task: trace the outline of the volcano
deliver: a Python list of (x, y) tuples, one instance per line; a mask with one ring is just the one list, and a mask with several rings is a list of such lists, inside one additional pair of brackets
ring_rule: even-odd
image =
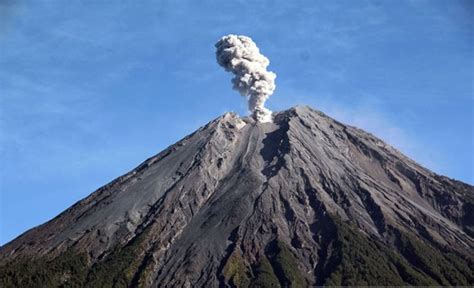
[(432, 173), (371, 134), (336, 121), (320, 112), (304, 106), (272, 114), (274, 123), (262, 123), (231, 113), (224, 114), (140, 165), (135, 169), (104, 186), (48, 222), (32, 229), (0, 248), (0, 287), (84, 286), (93, 287), (301, 287), (325, 285), (469, 285), (474, 283), (474, 186)]

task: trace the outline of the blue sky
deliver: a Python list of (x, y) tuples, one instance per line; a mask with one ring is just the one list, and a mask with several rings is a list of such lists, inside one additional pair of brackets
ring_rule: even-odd
[(273, 110), (282, 110), (298, 104), (307, 104), (344, 122), (364, 129), (385, 140), (418, 162), (438, 173), (473, 184), (474, 111), (473, 76), (474, 2), (454, 0), (319, 1), (24, 1), (4, 0), (0, 4), (0, 244), (6, 243), (26, 230), (47, 221), (74, 203), (224, 112), (235, 111), (242, 115), (246, 113), (246, 103), (231, 87), (231, 75), (216, 64), (213, 45), (221, 36), (231, 33), (249, 35), (271, 61), (269, 69), (277, 73), (277, 89), (266, 105)]

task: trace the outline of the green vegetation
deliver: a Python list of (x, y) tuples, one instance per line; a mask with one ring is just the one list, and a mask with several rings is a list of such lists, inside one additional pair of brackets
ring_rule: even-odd
[[(474, 266), (473, 261), (439, 247), (435, 247), (411, 235), (394, 232), (394, 236), (396, 249), (366, 235), (350, 225), (339, 220), (335, 220), (334, 240), (328, 250), (329, 254), (323, 269), (317, 275), (321, 284), (326, 286), (377, 285), (471, 285), (474, 281)], [(68, 251), (54, 258), (45, 256), (41, 258), (16, 260), (0, 268), (0, 287), (138, 287), (145, 286), (144, 281), (151, 272), (150, 258), (144, 257), (145, 233), (141, 235), (125, 246), (117, 249), (100, 262), (91, 266), (89, 257), (84, 253)], [(234, 251), (227, 260), (222, 271), (223, 280), (233, 287), (305, 287), (309, 285), (299, 269), (298, 260), (292, 250), (285, 242), (277, 240), (270, 244), (255, 266), (250, 267), (239, 250)]]
[(298, 268), (298, 261), (289, 248), (285, 243), (281, 241), (277, 241), (276, 246), (277, 251), (275, 256), (272, 261), (274, 269), (279, 277), (283, 287), (306, 287), (305, 280)]
[[(141, 245), (143, 237), (139, 236), (127, 245), (115, 251), (109, 255), (102, 261), (90, 267), (88, 256), (84, 253), (75, 254), (74, 252), (68, 251), (51, 260), (45, 257), (32, 260), (26, 260), (16, 261), (0, 268), (0, 287), (99, 287), (130, 287), (142, 261), (142, 257), (139, 257), (141, 249)], [(137, 282), (135, 287), (141, 282)]]
[(283, 241), (277, 240), (269, 245), (267, 248), (267, 255), (263, 255), (259, 260), (259, 262), (254, 272), (255, 276), (250, 286), (253, 287), (304, 287), (308, 286), (304, 278), (298, 268), (298, 261), (289, 248)]
[(111, 254), (103, 261), (92, 266), (91, 270), (86, 280), (86, 287), (130, 287), (135, 276), (137, 274), (144, 257), (140, 255), (142, 251), (142, 245), (144, 237), (146, 233), (143, 233), (125, 246), (115, 251)]
[(39, 259), (15, 261), (14, 263), (10, 263), (0, 268), (0, 286), (5, 288), (12, 287), (82, 287), (87, 275), (88, 269), (88, 257), (84, 254), (74, 254), (71, 252), (66, 252), (53, 259), (39, 258)]
[(231, 254), (224, 267), (223, 272), (224, 277), (226, 282), (227, 282), (233, 287), (248, 287), (250, 283), (249, 275), (249, 270), (246, 264), (239, 251), (236, 250)]
[(271, 264), (266, 256), (262, 256), (259, 260), (260, 261), (256, 269), (255, 274), (256, 278), (252, 281), (251, 286), (252, 287), (260, 287), (265, 288), (276, 287), (280, 287), (280, 284), (278, 279), (274, 272)]
[(454, 253), (448, 252), (441, 252), (426, 244), (407, 235), (401, 235), (400, 240), (401, 251), (412, 264), (422, 270), (439, 284), (442, 285), (471, 285), (474, 281), (474, 275), (472, 272), (474, 268), (473, 262), (462, 258)]
[(88, 257), (84, 254), (73, 254), (70, 252), (66, 252), (51, 260), (47, 260), (45, 257), (34, 260), (22, 260), (0, 268), (0, 287), (108, 287), (129, 287), (138, 268), (140, 263), (140, 257), (137, 257), (137, 250), (135, 245), (131, 245), (117, 251), (108, 256), (105, 260), (91, 267), (88, 264)]
[(298, 269), (298, 262), (288, 246), (283, 241), (275, 241), (269, 245), (267, 255), (262, 255), (259, 260), (258, 264), (251, 271), (249, 267), (238, 250), (233, 252), (228, 259), (223, 269), (223, 274), (225, 282), (233, 287), (305, 287), (307, 286), (304, 278)]
[(394, 249), (375, 240), (371, 240), (347, 224), (337, 221), (338, 229), (334, 252), (338, 257), (333, 258), (338, 263), (331, 263), (335, 267), (325, 281), (325, 285), (404, 285), (408, 284), (415, 285), (469, 285), (472, 281), (469, 271), (472, 271), (472, 265), (468, 265), (466, 261), (454, 254), (437, 251), (428, 244), (402, 234), (401, 248), (403, 256), (399, 255)]
[(334, 253), (337, 253), (338, 257), (335, 258), (338, 262), (326, 281), (326, 285), (336, 286), (359, 285), (403, 285), (405, 283), (398, 273), (395, 265), (393, 265), (381, 248), (375, 241), (368, 241), (365, 236), (350, 227), (345, 223), (339, 222), (337, 233)]

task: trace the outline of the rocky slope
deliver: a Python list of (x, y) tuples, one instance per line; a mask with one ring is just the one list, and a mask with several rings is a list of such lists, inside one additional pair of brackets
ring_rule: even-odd
[(309, 107), (298, 107), (274, 114), (274, 123), (259, 123), (228, 112), (77, 203), (52, 220), (29, 231), (0, 248), (0, 286), (57, 286), (124, 287), (128, 286), (163, 287), (301, 287), (319, 285), (431, 285), (466, 285), (474, 283), (474, 187), (436, 174), (420, 166), (374, 136), (356, 128), (344, 125)]

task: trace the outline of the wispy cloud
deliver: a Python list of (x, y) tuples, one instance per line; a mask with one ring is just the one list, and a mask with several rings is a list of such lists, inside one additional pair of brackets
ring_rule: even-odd
[(382, 139), (388, 144), (396, 148), (409, 157), (413, 159), (422, 165), (431, 169), (436, 170), (440, 168), (436, 158), (433, 158), (433, 153), (430, 153), (429, 148), (418, 142), (416, 138), (411, 135), (393, 120), (385, 113), (375, 106), (368, 104), (359, 103), (353, 106), (347, 106), (340, 103), (321, 103), (320, 106), (322, 111), (341, 122), (360, 128), (371, 133), (375, 136)]
[(442, 167), (444, 161), (439, 153), (436, 153), (425, 143), (420, 142), (418, 138), (398, 123), (392, 113), (387, 112), (386, 104), (378, 98), (372, 95), (362, 94), (355, 95), (353, 100), (348, 103), (347, 98), (341, 99), (332, 94), (328, 93), (309, 92), (300, 90), (292, 90), (285, 89), (285, 91), (279, 91), (286, 96), (278, 95), (273, 100), (273, 105), (276, 105), (276, 109), (284, 109), (297, 104), (310, 106), (321, 111), (340, 122), (362, 129), (381, 139), (418, 163), (428, 168), (439, 172)]

